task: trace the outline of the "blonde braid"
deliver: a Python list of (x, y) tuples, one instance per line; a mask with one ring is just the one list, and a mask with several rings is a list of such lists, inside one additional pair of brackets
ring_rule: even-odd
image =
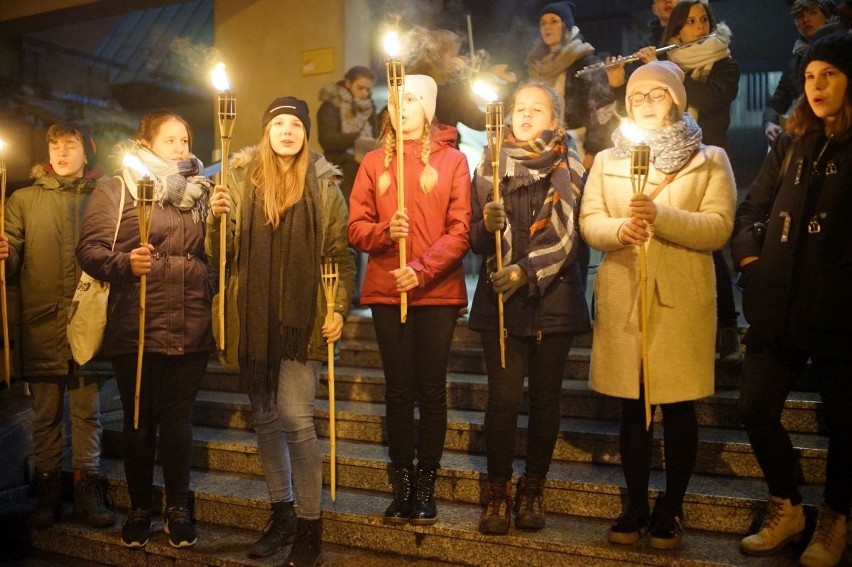
[(421, 189), (426, 194), (430, 193), (433, 189), (437, 182), (438, 174), (434, 167), (430, 165), (431, 145), (431, 127), (429, 123), (425, 123), (420, 142), (421, 141), (422, 146), (420, 159), (425, 166), (419, 178)]
[(393, 158), (395, 147), (395, 134), (393, 128), (386, 128), (382, 138), (384, 149), (384, 155), (383, 162), (385, 170), (381, 174), (378, 180), (378, 189), (380, 195), (384, 195), (390, 186), (391, 182), (391, 177), (389, 169)]

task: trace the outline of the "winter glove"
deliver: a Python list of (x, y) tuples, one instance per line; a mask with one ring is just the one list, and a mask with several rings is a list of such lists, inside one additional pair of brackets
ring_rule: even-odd
[(490, 201), (484, 206), (483, 215), (486, 231), (493, 233), (503, 229), (506, 224), (506, 216), (504, 207), (501, 203), (494, 201)]
[(515, 263), (493, 273), (491, 277), (493, 288), (495, 292), (504, 294), (504, 301), (506, 301), (519, 289), (527, 283), (527, 276), (524, 270)]

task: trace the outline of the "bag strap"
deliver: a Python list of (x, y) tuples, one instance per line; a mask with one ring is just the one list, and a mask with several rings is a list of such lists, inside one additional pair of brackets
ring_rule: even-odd
[(124, 180), (120, 175), (115, 177), (120, 181), (121, 185), (121, 189), (120, 202), (118, 210), (118, 216), (112, 245), (111, 250), (114, 250), (118, 235), (122, 216), (125, 203), (125, 197), (127, 189)]
[(677, 175), (680, 172), (679, 171), (668, 174), (662, 182), (657, 186), (653, 192), (649, 194), (649, 198), (653, 201), (665, 187), (669, 185)]

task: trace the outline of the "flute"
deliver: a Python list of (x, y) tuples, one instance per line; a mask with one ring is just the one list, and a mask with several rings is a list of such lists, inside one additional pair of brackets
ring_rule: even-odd
[[(578, 77), (588, 73), (640, 60), (638, 55), (635, 54), (627, 56), (616, 56), (612, 61), (605, 63), (601, 62), (593, 65), (586, 66), (582, 69), (576, 72), (575, 76)], [(661, 47), (655, 49), (655, 55), (659, 55), (670, 51), (682, 48), (699, 43), (716, 36), (717, 32), (712, 33), (697, 39), (676, 44), (672, 44)]]

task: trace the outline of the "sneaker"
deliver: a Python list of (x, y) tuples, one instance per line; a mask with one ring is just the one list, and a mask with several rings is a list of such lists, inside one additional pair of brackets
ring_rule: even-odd
[(787, 543), (800, 537), (805, 529), (805, 518), (802, 504), (793, 505), (790, 499), (786, 499), (770, 496), (767, 508), (767, 513), (758, 532), (742, 539), (740, 543), (740, 550), (743, 554), (756, 556), (773, 554), (783, 548)]
[(151, 514), (150, 510), (144, 509), (130, 509), (127, 514), (126, 519), (121, 532), (121, 539), (124, 546), (131, 548), (142, 548), (148, 543), (150, 535), (151, 518)]
[(650, 514), (647, 508), (645, 509), (629, 506), (618, 518), (615, 523), (610, 529), (608, 540), (612, 543), (628, 545), (634, 544), (640, 540), (647, 531), (650, 521)]
[(655, 512), (652, 519), (648, 545), (652, 548), (660, 550), (670, 550), (678, 548), (681, 542), (683, 533), (682, 517), (677, 515), (672, 514), (660, 506)]
[(839, 564), (846, 548), (846, 516), (835, 512), (823, 504), (820, 508), (815, 531), (806, 549), (800, 558), (800, 565), (807, 567), (832, 567)]
[(169, 507), (164, 514), (164, 531), (169, 537), (169, 542), (171, 546), (176, 548), (189, 547), (193, 545), (197, 542), (197, 534), (188, 509), (184, 507)]

